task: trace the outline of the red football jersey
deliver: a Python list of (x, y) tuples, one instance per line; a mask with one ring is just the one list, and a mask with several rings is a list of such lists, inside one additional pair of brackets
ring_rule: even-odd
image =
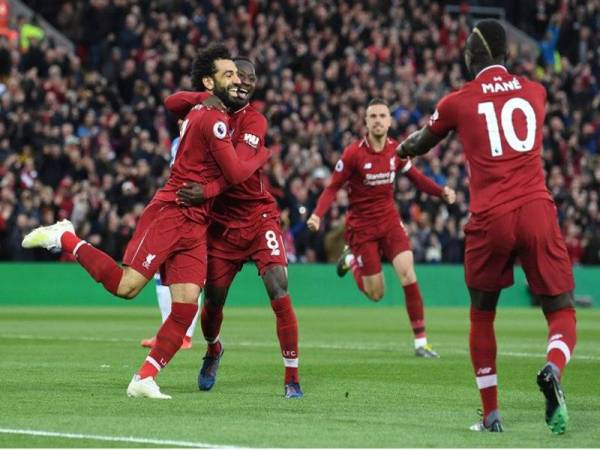
[(541, 198), (552, 199), (547, 189), (541, 160), (543, 123), (545, 113), (546, 91), (541, 84), (509, 73), (504, 66), (494, 65), (482, 70), (473, 81), (465, 84), (461, 89), (442, 98), (429, 122), (428, 128), (434, 134), (442, 137), (455, 129), (463, 146), (468, 164), (470, 183), (470, 209), (473, 214), (498, 215), (516, 208), (532, 200)]
[[(265, 214), (272, 217), (279, 217), (279, 212), (274, 198), (263, 186), (261, 170), (257, 170), (244, 182), (230, 186), (214, 200), (211, 218), (232, 228), (242, 228), (256, 223), (256, 217)], [(231, 140), (235, 145), (237, 155), (240, 160), (247, 160), (254, 156), (264, 145), (264, 140), (267, 129), (267, 120), (261, 113), (249, 104), (230, 115)], [(168, 97), (165, 102), (166, 107), (179, 118), (184, 117), (193, 106), (202, 102), (211, 95), (205, 92), (180, 91)]]
[(384, 149), (379, 152), (373, 151), (366, 137), (353, 143), (346, 148), (336, 166), (329, 185), (323, 192), (320, 197), (314, 214), (322, 218), (335, 198), (335, 193), (348, 181), (349, 208), (347, 216), (347, 227), (353, 229), (368, 227), (375, 223), (393, 218), (398, 216), (393, 196), (396, 170), (406, 174), (420, 189), (433, 195), (441, 195), (442, 189), (414, 168), (410, 160), (402, 160), (396, 155), (395, 150), (398, 144), (396, 140), (388, 138)]
[[(180, 129), (181, 139), (176, 157), (166, 184), (155, 195), (155, 199), (172, 202), (176, 202), (176, 191), (186, 182), (205, 184), (223, 176), (223, 172), (215, 158), (218, 152), (233, 152), (229, 129), (229, 117), (219, 110), (196, 105), (188, 114)], [(185, 208), (186, 214), (193, 220), (205, 222), (213, 201), (208, 201), (199, 206)]]
[[(230, 187), (215, 199), (211, 216), (213, 220), (222, 223), (231, 228), (242, 228), (256, 223), (258, 216), (265, 214), (272, 217), (279, 217), (279, 212), (275, 200), (271, 194), (264, 189), (261, 170), (259, 169), (245, 181)], [(246, 106), (230, 115), (230, 125), (233, 132), (232, 139), (239, 159), (246, 160), (252, 157), (263, 146), (267, 128), (267, 120), (260, 112), (250, 105)]]

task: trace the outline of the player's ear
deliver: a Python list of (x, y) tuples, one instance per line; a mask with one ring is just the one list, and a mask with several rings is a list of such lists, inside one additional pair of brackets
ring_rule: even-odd
[(214, 79), (211, 77), (206, 76), (208, 77), (202, 77), (202, 82), (206, 90), (210, 90), (211, 91), (213, 90), (215, 86)]

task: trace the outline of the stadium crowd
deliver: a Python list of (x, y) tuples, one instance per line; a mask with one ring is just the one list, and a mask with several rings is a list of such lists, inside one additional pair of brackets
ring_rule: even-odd
[[(272, 1), (211, 0), (206, 2), (149, 0), (28, 1), (77, 45), (75, 56), (35, 33), (26, 39), (11, 40), (0, 37), (0, 260), (31, 260), (57, 257), (20, 249), (21, 237), (35, 226), (70, 217), (80, 235), (115, 258), (120, 258), (143, 207), (168, 176), (171, 139), (178, 134), (176, 121), (163, 108), (164, 97), (180, 89), (191, 89), (190, 66), (197, 49), (213, 40), (222, 40), (237, 54), (247, 55), (256, 62), (259, 84), (254, 103), (269, 119), (268, 145), (274, 153), (265, 170), (271, 190), (281, 208), (290, 262), (335, 261), (343, 246), (342, 233), (348, 200), (345, 192), (341, 191), (319, 234), (309, 233), (305, 223), (343, 148), (365, 132), (364, 115), (368, 100), (379, 95), (389, 103), (395, 120), (390, 135), (401, 138), (424, 124), (441, 96), (464, 83), (466, 74), (460, 52), (469, 31), (468, 6), (459, 15), (446, 14), (440, 3), (428, 0), (347, 2), (302, 0)], [(600, 5), (596, 2), (570, 0), (541, 2), (521, 19), (540, 46), (539, 61), (527, 61), (514, 52), (508, 64), (512, 71), (540, 80), (549, 92), (543, 156), (549, 188), (557, 202), (559, 217), (574, 264), (600, 264)], [(396, 200), (411, 237), (416, 262), (459, 263), (463, 258), (463, 228), (468, 216), (468, 177), (460, 144), (452, 137), (416, 163), (421, 170), (440, 184), (449, 184), (458, 194), (456, 205), (448, 206), (428, 195), (414, 191), (406, 177), (397, 177)], [(20, 30), (27, 22), (18, 17), (14, 25)]]

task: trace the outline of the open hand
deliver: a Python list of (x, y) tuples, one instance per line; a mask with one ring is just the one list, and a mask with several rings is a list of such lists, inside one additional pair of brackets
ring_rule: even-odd
[(447, 186), (446, 185), (443, 189), (442, 198), (446, 203), (451, 205), (452, 204), (456, 201), (456, 192), (451, 188)]
[(314, 214), (312, 214), (307, 221), (307, 225), (310, 231), (315, 232), (319, 230), (320, 226), (320, 217)]
[(202, 185), (197, 183), (189, 183), (185, 182), (181, 188), (176, 192), (177, 202), (179, 205), (186, 206), (198, 206), (204, 202), (204, 190)]

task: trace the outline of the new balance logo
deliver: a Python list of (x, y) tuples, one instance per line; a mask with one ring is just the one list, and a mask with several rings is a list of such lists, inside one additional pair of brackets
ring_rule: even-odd
[(145, 261), (142, 264), (143, 267), (147, 269), (149, 269), (149, 268), (156, 256), (155, 254), (148, 254), (146, 257)]
[(257, 148), (259, 144), (260, 140), (257, 136), (254, 135), (249, 133), (245, 133), (244, 136), (243, 141), (247, 144), (255, 148)]
[(372, 167), (372, 163), (369, 162), (363, 165), (364, 169), (371, 169)]
[(492, 370), (491, 367), (483, 367), (485, 368), (480, 368), (478, 369), (476, 374), (477, 376), (482, 375), (486, 375), (490, 373), (491, 373)]
[(433, 123), (439, 119), (439, 113), (437, 109), (436, 109), (433, 114), (430, 118), (429, 120), (429, 124), (430, 126), (434, 124)]
[(554, 334), (556, 335), (552, 335), (549, 339), (549, 342), (556, 341), (554, 340), (559, 340), (563, 338), (563, 335), (561, 334)]

